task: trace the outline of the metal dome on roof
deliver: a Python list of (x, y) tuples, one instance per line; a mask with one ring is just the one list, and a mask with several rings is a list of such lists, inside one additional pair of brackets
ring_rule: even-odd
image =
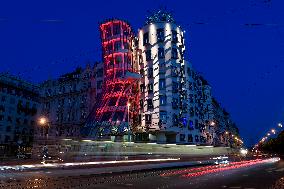
[(168, 22), (172, 23), (175, 22), (175, 21), (170, 13), (165, 11), (159, 10), (158, 11), (147, 17), (145, 22), (146, 26), (148, 24), (155, 23), (164, 22)]

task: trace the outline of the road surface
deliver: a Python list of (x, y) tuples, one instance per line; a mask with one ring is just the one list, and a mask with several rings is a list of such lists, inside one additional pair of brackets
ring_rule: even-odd
[(78, 188), (115, 189), (125, 188), (150, 189), (154, 188), (158, 189), (172, 188), (176, 189), (180, 188), (201, 189), (220, 189), (224, 188), (233, 189), (265, 189), (270, 188), (279, 180), (284, 177), (284, 161), (272, 162), (273, 161), (266, 162), (246, 163), (233, 165), (229, 167), (225, 166), (203, 166), (199, 167), (177, 168), (173, 169), (167, 168), (162, 170), (142, 171), (98, 175), (84, 174), (84, 169), (74, 169), (73, 174), (68, 176), (63, 174), (54, 176), (48, 171), (34, 172), (34, 174), (25, 179), (13, 178), (13, 174), (9, 174), (10, 179), (1, 182), (0, 188), (53, 188)]

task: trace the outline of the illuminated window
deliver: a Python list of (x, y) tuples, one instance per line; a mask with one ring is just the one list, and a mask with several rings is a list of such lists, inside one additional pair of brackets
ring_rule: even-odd
[(195, 129), (194, 128), (193, 125), (193, 121), (191, 120), (190, 119), (188, 129), (191, 130)]
[(160, 101), (160, 105), (166, 105), (167, 104), (167, 100), (166, 95), (160, 95), (159, 97)]
[(144, 33), (143, 38), (143, 46), (144, 46), (148, 44), (149, 44), (149, 33), (147, 32), (148, 33)]
[(153, 84), (151, 83), (149, 84), (148, 85), (148, 93), (153, 93)]
[(162, 123), (166, 123), (167, 121), (167, 112), (165, 111), (161, 111), (160, 114), (160, 119)]
[(159, 82), (159, 89), (161, 90), (166, 88), (165, 79), (160, 79)]

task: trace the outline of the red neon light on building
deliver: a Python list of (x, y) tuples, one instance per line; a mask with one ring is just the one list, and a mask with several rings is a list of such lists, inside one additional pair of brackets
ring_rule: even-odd
[[(135, 125), (135, 121), (138, 117), (139, 94), (138, 91), (138, 78), (129, 77), (129, 74), (138, 73), (137, 66), (135, 66), (133, 51), (134, 36), (131, 28), (129, 24), (120, 20), (112, 20), (100, 25), (100, 29), (102, 41), (102, 48), (104, 68), (104, 73), (103, 96), (100, 103), (97, 108), (95, 117), (97, 125), (95, 125), (96, 129), (96, 136), (122, 135), (125, 134), (125, 128), (127, 128), (129, 121), (131, 122), (132, 132), (133, 132)], [(127, 103), (131, 104), (129, 113), (130, 120), (128, 120), (128, 110)]]

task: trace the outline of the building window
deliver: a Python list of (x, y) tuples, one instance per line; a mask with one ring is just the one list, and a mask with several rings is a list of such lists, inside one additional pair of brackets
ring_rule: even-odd
[(144, 107), (144, 100), (142, 99), (140, 99), (140, 109), (143, 109)]
[(146, 61), (151, 61), (152, 60), (151, 53), (151, 49), (145, 51), (146, 55)]
[(148, 68), (148, 78), (152, 78), (153, 76), (153, 68)]
[(172, 48), (171, 54), (171, 58), (174, 59), (178, 59), (178, 52), (176, 48)]
[(197, 135), (195, 135), (195, 141), (198, 142), (199, 142), (199, 136)]
[(97, 70), (97, 77), (103, 77), (103, 68), (101, 68)]
[(160, 114), (160, 119), (162, 123), (166, 123), (167, 121), (167, 112), (165, 111), (161, 111)]
[(12, 117), (10, 116), (8, 116), (7, 119), (8, 122), (12, 123)]
[(188, 129), (191, 130), (195, 129), (194, 128), (192, 119), (191, 121), (190, 119)]
[(5, 111), (5, 107), (2, 105), (0, 105), (0, 113), (6, 112)]
[(97, 89), (102, 89), (102, 81), (98, 81), (97, 84)]
[(1, 99), (2, 102), (5, 102), (6, 98), (5, 96), (2, 96)]
[(160, 95), (159, 97), (160, 101), (160, 105), (166, 105), (167, 104), (167, 100), (166, 95)]
[(11, 126), (7, 126), (6, 128), (6, 132), (11, 132)]
[(124, 61), (123, 60), (122, 56), (117, 55), (115, 58), (115, 64), (120, 64)]
[(120, 33), (120, 24), (119, 23), (115, 23), (113, 26), (113, 35), (121, 34)]
[(157, 29), (157, 42), (164, 42), (164, 29)]
[(26, 119), (25, 118), (23, 124), (27, 125), (28, 124), (28, 120)]
[(165, 79), (160, 79), (159, 82), (159, 89), (161, 90), (166, 88), (165, 81)]
[(15, 104), (15, 98), (11, 98), (10, 100), (10, 104)]
[(151, 99), (147, 99), (147, 108), (148, 110), (153, 109), (153, 100)]
[(173, 98), (172, 103), (172, 107), (173, 109), (177, 109), (178, 107), (178, 99), (177, 98)]
[(151, 124), (152, 122), (152, 115), (150, 114), (145, 114), (145, 123), (147, 124)]
[(143, 38), (143, 46), (144, 46), (148, 44), (149, 44), (149, 33), (147, 32), (148, 33), (144, 33)]
[(178, 91), (178, 83), (177, 82), (173, 82), (172, 88), (172, 92), (175, 93), (179, 92)]
[(161, 59), (165, 58), (164, 52), (164, 48), (158, 48), (158, 58)]
[(140, 84), (140, 90), (141, 92), (145, 92), (145, 85), (144, 84)]
[(199, 129), (199, 126), (198, 121), (199, 120), (195, 119), (195, 129)]
[(175, 113), (174, 115), (173, 113), (172, 120), (174, 126), (178, 126), (178, 117)]
[(151, 83), (149, 84), (148, 85), (148, 93), (153, 93), (153, 84)]
[(114, 51), (117, 51), (121, 49), (121, 42), (120, 41), (116, 41), (114, 44)]
[(139, 55), (139, 64), (142, 64), (143, 63), (143, 59), (142, 55)]
[(143, 79), (144, 76), (144, 69), (140, 69), (140, 74)]
[(193, 138), (192, 134), (188, 134), (188, 142), (193, 142)]
[(177, 43), (178, 42), (177, 31), (173, 30), (172, 31), (172, 41), (173, 43)]
[(180, 141), (183, 142), (185, 141), (185, 134), (180, 134)]
[(179, 72), (177, 68), (173, 66), (171, 68), (171, 76), (173, 77), (177, 77)]

